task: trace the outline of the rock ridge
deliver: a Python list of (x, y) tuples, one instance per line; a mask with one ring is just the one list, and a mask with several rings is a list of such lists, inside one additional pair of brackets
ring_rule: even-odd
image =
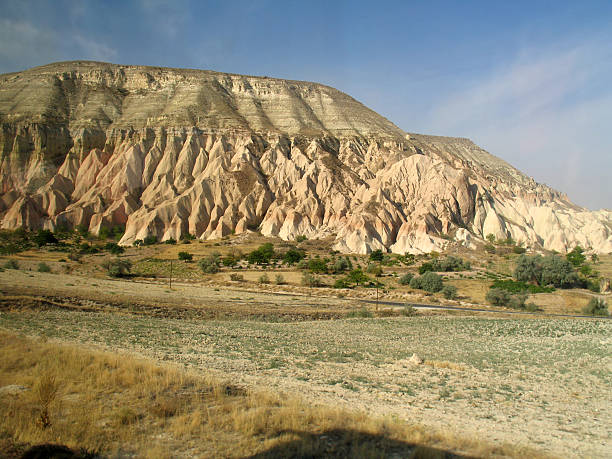
[(163, 240), (189, 233), (206, 240), (251, 230), (290, 240), (302, 235), (312, 238), (335, 236), (336, 250), (364, 253), (377, 249), (416, 253), (443, 249), (452, 239), (468, 246), (490, 234), (542, 248), (565, 251), (578, 244), (598, 252), (612, 252), (612, 211), (591, 212), (573, 204), (565, 195), (535, 181), (467, 139), (408, 134), (346, 94), (329, 87), (312, 83), (202, 71), (126, 66), (92, 62), (66, 62), (0, 76), (0, 215), (2, 228), (30, 228), (85, 225), (96, 234), (103, 226), (125, 225), (124, 245), (151, 235)]

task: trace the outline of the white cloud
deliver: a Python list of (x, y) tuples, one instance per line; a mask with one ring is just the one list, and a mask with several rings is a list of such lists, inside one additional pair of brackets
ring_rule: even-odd
[(609, 123), (612, 118), (612, 89), (606, 82), (612, 74), (611, 50), (607, 42), (594, 39), (573, 47), (545, 53), (526, 50), (513, 61), (474, 82), (467, 88), (450, 96), (429, 113), (430, 125), (438, 132), (447, 132), (467, 136), (537, 180), (548, 184), (566, 193), (580, 204), (593, 208), (603, 207), (612, 208), (612, 183), (602, 175), (602, 170), (612, 171), (612, 137), (608, 136)]

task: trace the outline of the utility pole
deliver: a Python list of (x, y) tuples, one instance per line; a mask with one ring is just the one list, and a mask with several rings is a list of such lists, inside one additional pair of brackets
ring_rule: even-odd
[(170, 260), (170, 275), (169, 284), (169, 288), (172, 289), (172, 274), (173, 262), (174, 261)]

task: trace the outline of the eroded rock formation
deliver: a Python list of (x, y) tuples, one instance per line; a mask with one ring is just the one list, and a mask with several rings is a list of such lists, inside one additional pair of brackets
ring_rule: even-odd
[(335, 235), (337, 250), (365, 253), (378, 248), (400, 253), (439, 250), (452, 238), (468, 246), (489, 234), (563, 252), (578, 244), (598, 252), (612, 252), (612, 211), (590, 212), (573, 204), (564, 195), (536, 182), (466, 139), (426, 136), (406, 133), (350, 97), (330, 87), (311, 83), (201, 71), (125, 66), (88, 62), (58, 63), (0, 77), (0, 215), (2, 228), (86, 225), (95, 234), (104, 226), (125, 225), (124, 245), (151, 235), (163, 240), (190, 233), (205, 240), (255, 229), (290, 241), (300, 235), (314, 238)]

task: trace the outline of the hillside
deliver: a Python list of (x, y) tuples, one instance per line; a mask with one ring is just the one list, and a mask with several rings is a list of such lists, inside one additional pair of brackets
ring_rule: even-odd
[(64, 62), (0, 76), (0, 216), (2, 228), (30, 228), (85, 225), (96, 234), (102, 227), (125, 226), (124, 245), (149, 236), (178, 239), (188, 232), (204, 240), (252, 230), (290, 240), (302, 235), (311, 238), (334, 236), (336, 250), (365, 253), (378, 248), (400, 253), (439, 250), (454, 240), (467, 246), (489, 234), (563, 252), (577, 244), (604, 253), (612, 252), (612, 211), (591, 212), (572, 204), (566, 196), (537, 182), (465, 139), (408, 134), (346, 94), (329, 87), (314, 83), (204, 71), (115, 65), (95, 62)]

